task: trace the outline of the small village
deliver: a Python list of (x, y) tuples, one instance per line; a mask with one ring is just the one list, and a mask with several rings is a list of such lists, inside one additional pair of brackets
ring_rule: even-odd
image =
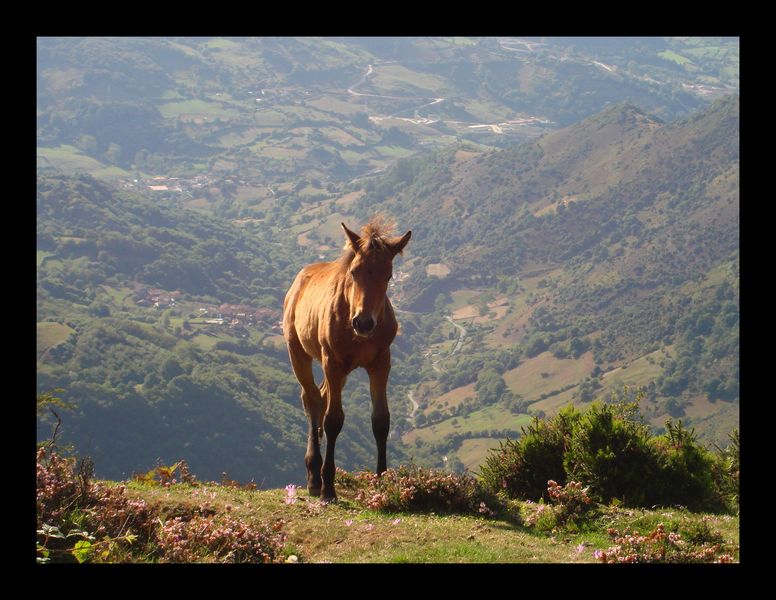
[(191, 196), (195, 190), (199, 190), (214, 185), (218, 179), (211, 175), (201, 174), (191, 178), (160, 176), (156, 176), (149, 178), (138, 177), (134, 178), (121, 180), (120, 184), (124, 189), (139, 190), (146, 190), (154, 192), (173, 192)]
[[(249, 335), (248, 327), (257, 327), (275, 334), (282, 334), (282, 316), (279, 311), (267, 308), (259, 308), (243, 304), (232, 304), (224, 303), (217, 306), (208, 304), (199, 303), (192, 317), (192, 324), (202, 324), (229, 327), (236, 335), (245, 336)], [(161, 310), (180, 306), (180, 299), (182, 292), (166, 290), (137, 285), (133, 294), (133, 301), (138, 307), (154, 308)]]

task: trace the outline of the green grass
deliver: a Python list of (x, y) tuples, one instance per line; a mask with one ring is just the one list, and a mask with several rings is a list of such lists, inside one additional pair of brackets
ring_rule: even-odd
[(408, 156), (415, 154), (414, 150), (396, 146), (378, 145), (380, 146), (373, 147), (375, 151), (382, 156), (393, 158), (400, 158)]
[(692, 65), (692, 61), (685, 57), (670, 50), (665, 51), (661, 52), (657, 55), (666, 60), (677, 63), (681, 66), (688, 64)]
[(53, 256), (53, 253), (40, 250), (37, 250), (36, 255), (37, 253), (37, 265), (39, 268), (47, 256)]
[(528, 414), (512, 414), (501, 405), (493, 405), (472, 412), (468, 414), (445, 419), (432, 425), (412, 430), (403, 436), (403, 441), (411, 443), (416, 438), (429, 443), (439, 441), (451, 433), (467, 431), (475, 434), (494, 429), (512, 429), (516, 431), (530, 422), (531, 418)]
[[(627, 527), (647, 533), (663, 522), (668, 529), (677, 525), (685, 530), (707, 524), (712, 534), (720, 536), (728, 544), (739, 544), (739, 518), (731, 516), (694, 514), (675, 509), (642, 510), (602, 507), (602, 515), (588, 524), (581, 534), (562, 530), (555, 535), (544, 533), (523, 524), (505, 512), (490, 518), (479, 515), (453, 515), (414, 513), (385, 513), (365, 509), (354, 501), (355, 491), (338, 487), (339, 502), (323, 506), (302, 488), (297, 491), (297, 502), (285, 504), (286, 493), (284, 489), (250, 490), (204, 483), (196, 487), (177, 483), (168, 488), (133, 482), (127, 482), (127, 496), (160, 506), (164, 514), (177, 514), (204, 505), (217, 516), (226, 513), (250, 523), (270, 523), (281, 519), (287, 536), (282, 556), (294, 555), (302, 563), (595, 563), (594, 550), (608, 550), (612, 543), (606, 532), (608, 526), (623, 530)], [(513, 515), (522, 502), (510, 509)]]
[(39, 322), (37, 325), (37, 352), (41, 353), (67, 339), (74, 330), (66, 325), (54, 322)]
[(80, 153), (76, 147), (64, 144), (57, 147), (37, 147), (37, 154), (45, 156), (51, 164), (64, 173), (70, 175), (81, 172), (85, 172), (97, 178), (107, 179), (130, 176), (130, 172), (115, 166), (107, 165), (95, 159)]
[(664, 369), (659, 364), (664, 355), (663, 350), (661, 349), (636, 359), (626, 366), (610, 371), (603, 375), (602, 381), (604, 389), (613, 391), (616, 389), (621, 389), (623, 384), (631, 386), (644, 386), (648, 385), (650, 381), (654, 381), (663, 373)]
[(211, 102), (198, 99), (161, 103), (157, 108), (164, 118), (176, 118), (182, 115), (199, 115), (214, 118), (235, 118), (239, 116), (239, 112), (218, 102)]

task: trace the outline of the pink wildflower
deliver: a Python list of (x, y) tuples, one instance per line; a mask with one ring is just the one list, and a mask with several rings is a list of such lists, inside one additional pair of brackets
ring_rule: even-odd
[(299, 487), (293, 484), (288, 484), (285, 488), (287, 496), (285, 499), (285, 503), (291, 505), (289, 504), (294, 504), (297, 500), (296, 491)]
[(351, 526), (353, 524), (353, 520), (351, 519), (349, 519), (345, 521), (345, 523), (347, 526)]

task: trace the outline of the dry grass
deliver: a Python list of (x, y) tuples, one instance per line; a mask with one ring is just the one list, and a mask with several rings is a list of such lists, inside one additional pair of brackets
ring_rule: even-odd
[(542, 394), (547, 394), (579, 381), (588, 376), (595, 366), (594, 360), (591, 352), (584, 353), (579, 359), (557, 359), (549, 352), (545, 352), (533, 358), (527, 360), (516, 368), (506, 372), (504, 376), (504, 380), (509, 388), (515, 393), (520, 395), (526, 400), (530, 402), (538, 400)]
[(41, 322), (37, 324), (37, 351), (39, 354), (44, 352), (48, 349), (66, 340), (70, 334), (75, 331), (68, 326), (63, 324), (52, 322)]

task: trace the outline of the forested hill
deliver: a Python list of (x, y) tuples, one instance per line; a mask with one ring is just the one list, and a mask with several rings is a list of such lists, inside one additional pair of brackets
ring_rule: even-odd
[[(225, 221), (156, 204), (137, 195), (120, 192), (86, 176), (38, 178), (38, 389), (43, 392), (62, 387), (61, 397), (73, 407), (59, 412), (63, 420), (59, 439), (94, 458), (98, 473), (120, 478), (153, 466), (157, 460), (172, 461), (187, 457), (194, 471), (218, 479), (224, 470), (232, 476), (273, 485), (286, 484), (291, 450), (302, 446), (304, 420), (283, 347), (270, 342), (276, 339), (285, 284), (293, 277), (301, 260), (293, 246), (267, 232), (262, 240)], [(240, 305), (248, 305), (252, 327), (227, 326)], [(52, 434), (52, 422), (41, 421), (38, 434), (44, 439)]]
[(650, 383), (652, 392), (663, 396), (668, 414), (683, 415), (681, 406), (692, 397), (737, 401), (738, 391), (739, 140), (739, 99), (731, 95), (686, 119), (664, 123), (631, 104), (619, 103), (577, 124), (513, 148), (482, 154), (465, 147), (418, 161), (402, 161), (381, 180), (370, 186), (361, 201), (363, 212), (378, 206), (413, 226), (414, 276), (406, 289), (410, 307), (421, 311), (450, 303), (449, 293), (464, 289), (492, 289), (508, 296), (518, 315), (504, 319), (491, 337), (496, 345), (517, 344), (531, 357), (550, 349), (556, 357), (577, 356), (591, 349), (594, 357), (593, 390), (599, 375), (669, 345), (675, 353), (661, 363), (662, 373)]
[(56, 294), (66, 293), (85, 302), (94, 300), (94, 285), (134, 280), (168, 290), (179, 290), (203, 301), (259, 304), (275, 307), (282, 302), (283, 287), (298, 269), (299, 258), (294, 261), (296, 246), (282, 236), (275, 240), (268, 228), (260, 238), (247, 234), (231, 223), (192, 211), (183, 211), (151, 201), (137, 194), (120, 192), (105, 184), (89, 177), (43, 176), (38, 180), (38, 250), (69, 260), (63, 262), (51, 261), (39, 273), (42, 287)]
[[(403, 160), (360, 201), (363, 206), (371, 208), (376, 201), (417, 223), (419, 255), (448, 262), (470, 274), (484, 271), (501, 275), (512, 274), (532, 262), (558, 263), (577, 257), (585, 259), (604, 246), (614, 246), (625, 233), (641, 244), (671, 235), (680, 246), (667, 249), (671, 254), (670, 269), (692, 258), (693, 252), (686, 252), (698, 236), (717, 240), (707, 248), (713, 252), (729, 252), (738, 248), (738, 96), (731, 96), (686, 120), (664, 124), (629, 104), (618, 104), (578, 124), (506, 150), (479, 154), (462, 151), (437, 154), (423, 161)], [(685, 235), (672, 235), (686, 226), (693, 230)], [(713, 262), (719, 255), (702, 257)]]

